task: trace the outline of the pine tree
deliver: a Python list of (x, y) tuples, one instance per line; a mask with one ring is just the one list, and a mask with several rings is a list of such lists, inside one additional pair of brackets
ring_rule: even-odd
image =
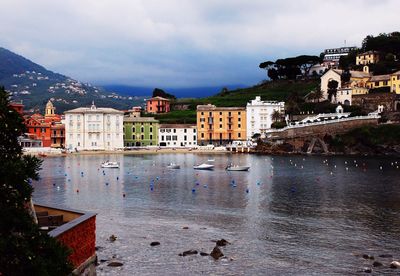
[(38, 172), (41, 164), (40, 160), (32, 156), (22, 154), (22, 149), (18, 142), (18, 137), (23, 134), (25, 129), (22, 118), (14, 109), (10, 107), (9, 96), (4, 87), (0, 87), (0, 275), (67, 275), (73, 270), (68, 258), (69, 252), (67, 248), (53, 238), (39, 231), (39, 227), (32, 219), (27, 207), (32, 195), (33, 189), (30, 182), (39, 178)]

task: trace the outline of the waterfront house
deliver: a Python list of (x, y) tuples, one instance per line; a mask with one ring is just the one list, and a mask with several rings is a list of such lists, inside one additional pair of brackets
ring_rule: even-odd
[(97, 108), (93, 103), (91, 107), (87, 108), (83, 107), (70, 110), (65, 112), (65, 131), (66, 147), (69, 149), (84, 150), (113, 150), (123, 148), (123, 112), (112, 108)]
[(223, 145), (229, 144), (235, 141), (246, 141), (246, 108), (242, 107), (217, 107), (214, 105), (209, 104), (207, 105), (197, 105), (197, 128), (198, 136), (197, 134), (198, 145), (208, 145), (206, 144)]
[(247, 129), (247, 139), (250, 140), (255, 134), (259, 134), (264, 138), (265, 130), (270, 129), (273, 122), (272, 115), (275, 111), (280, 112), (283, 116), (284, 110), (284, 102), (262, 101), (260, 96), (257, 96), (255, 99), (248, 102), (246, 107)]
[(158, 141), (158, 145), (162, 147), (195, 147), (197, 144), (197, 136), (196, 125), (188, 124), (161, 124), (159, 127), (158, 136), (159, 140)]
[(156, 146), (158, 142), (158, 133), (159, 121), (152, 117), (138, 117), (133, 115), (124, 117), (123, 121), (124, 127), (123, 129), (124, 133), (124, 147), (145, 146)]
[(151, 99), (146, 100), (146, 112), (149, 113), (156, 113), (154, 114), (163, 113), (168, 113), (170, 110), (170, 100), (162, 97), (156, 96), (158, 97), (149, 98)]
[(30, 115), (25, 115), (25, 124), (27, 132), (32, 139), (37, 140), (41, 140), (42, 147), (50, 147), (59, 148), (65, 146), (65, 136), (64, 125), (61, 121), (61, 116), (55, 113), (55, 108), (50, 99), (46, 104), (44, 116), (38, 113), (28, 116)]

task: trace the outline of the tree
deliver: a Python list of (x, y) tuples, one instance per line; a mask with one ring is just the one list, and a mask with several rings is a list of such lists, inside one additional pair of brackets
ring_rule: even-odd
[(332, 80), (328, 82), (328, 98), (329, 102), (331, 102), (333, 97), (336, 97), (337, 90), (338, 86), (338, 82), (334, 80)]
[(274, 69), (275, 63), (271, 61), (267, 61), (259, 64), (259, 68), (263, 69), (267, 71), (267, 75), (270, 79), (274, 81), (278, 79), (277, 69), (276, 71), (275, 67)]
[(320, 86), (318, 86), (314, 92), (314, 98), (318, 103), (323, 97), (323, 93)]
[(281, 120), (281, 112), (277, 110), (274, 110), (272, 114), (271, 115), (271, 119), (275, 122), (277, 122)]
[(351, 74), (349, 70), (347, 69), (343, 71), (341, 75), (341, 81), (342, 83), (346, 83), (350, 82), (351, 76)]
[(9, 106), (9, 97), (4, 88), (0, 86), (0, 200), (0, 275), (67, 275), (72, 271), (72, 267), (68, 260), (68, 250), (55, 239), (39, 231), (39, 227), (33, 220), (26, 205), (30, 201), (33, 189), (30, 184), (31, 179), (38, 179), (38, 171), (41, 163), (37, 158), (22, 154), (22, 149), (18, 142), (18, 137), (25, 131), (23, 120), (17, 112)]
[(176, 96), (173, 95), (165, 92), (164, 90), (157, 88), (156, 87), (153, 91), (153, 97), (161, 97), (169, 99), (176, 99)]

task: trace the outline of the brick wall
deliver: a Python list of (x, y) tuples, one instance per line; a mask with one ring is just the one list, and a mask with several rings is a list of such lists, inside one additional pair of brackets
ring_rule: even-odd
[(72, 252), (69, 258), (73, 264), (75, 268), (83, 263), (95, 254), (96, 226), (96, 218), (94, 215), (93, 217), (79, 224), (67, 231), (63, 233), (56, 237), (58, 240), (70, 248)]

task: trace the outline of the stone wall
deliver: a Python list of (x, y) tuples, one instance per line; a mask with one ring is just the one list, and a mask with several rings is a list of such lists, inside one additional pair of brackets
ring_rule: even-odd
[(399, 95), (392, 93), (369, 93), (371, 94), (359, 95), (353, 95), (352, 98), (352, 105), (357, 105), (370, 112), (376, 111), (378, 109), (378, 105), (383, 105), (384, 107), (384, 111), (387, 112), (392, 112), (397, 110), (397, 103), (400, 99)]
[[(302, 138), (320, 137), (323, 138), (326, 134), (331, 135), (339, 134), (344, 133), (352, 129), (360, 127), (366, 125), (377, 125), (378, 121), (377, 119), (371, 119), (356, 119), (347, 121), (332, 123), (328, 123), (316, 125), (300, 127), (296, 128), (290, 128), (284, 131), (271, 133), (274, 140), (281, 139), (296, 139), (302, 140)], [(300, 140), (296, 142), (301, 143)]]

